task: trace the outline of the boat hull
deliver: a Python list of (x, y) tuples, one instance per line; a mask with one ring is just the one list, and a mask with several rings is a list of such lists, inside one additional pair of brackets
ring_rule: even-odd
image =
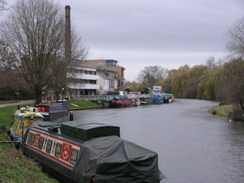
[(131, 101), (127, 99), (122, 100), (120, 99), (118, 100), (111, 100), (110, 106), (111, 108), (115, 108), (130, 107), (131, 105)]

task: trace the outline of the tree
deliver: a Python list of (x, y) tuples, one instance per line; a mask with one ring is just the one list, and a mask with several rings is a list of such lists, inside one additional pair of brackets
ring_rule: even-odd
[(208, 66), (198, 65), (193, 66), (191, 69), (190, 69), (188, 74), (187, 85), (185, 93), (186, 94), (186, 98), (197, 98), (198, 90), (198, 86), (200, 78), (205, 70), (206, 70)]
[(165, 79), (167, 73), (167, 69), (164, 68), (160, 66), (154, 65), (156, 66), (148, 66), (143, 69), (143, 71), (142, 69), (138, 75), (138, 81), (141, 83), (145, 82), (149, 83), (149, 85), (152, 89), (152, 86), (157, 85), (160, 80)]
[(221, 75), (221, 85), (220, 89), (218, 93), (220, 97), (220, 99), (224, 102), (234, 104), (236, 108), (232, 111), (234, 111), (238, 110), (242, 112), (237, 115), (240, 115), (244, 113), (244, 71), (244, 60), (239, 58), (237, 59), (233, 59), (230, 61), (224, 64), (223, 69), (223, 71)]
[(1, 71), (7, 68), (13, 68), (14, 64), (14, 60), (15, 62), (13, 54), (10, 51), (10, 49), (8, 45), (4, 42), (0, 40), (0, 71)]
[(234, 24), (233, 25), (228, 32), (227, 37), (228, 35), (227, 49), (229, 52), (238, 57), (243, 58), (244, 56), (244, 17), (242, 17)]
[(185, 93), (187, 85), (188, 74), (190, 69), (188, 65), (184, 65), (179, 68), (175, 74), (173, 79), (172, 80), (172, 92), (175, 96), (176, 97), (186, 97)]
[(65, 58), (65, 19), (63, 8), (50, 0), (18, 0), (11, 10), (6, 21), (2, 23), (1, 35), (3, 40), (8, 44), (16, 60), (15, 66), (17, 70), (30, 86), (35, 95), (36, 103), (41, 103), (41, 96), (44, 91), (54, 88), (58, 84), (60, 76), (64, 76), (66, 73), (66, 69), (70, 64), (71, 66), (77, 57), (81, 56), (83, 59), (86, 54), (86, 50), (82, 45), (78, 46), (80, 38), (73, 31), (71, 42), (72, 54), (72, 58)]
[(215, 58), (213, 57), (209, 57), (206, 61), (206, 66), (210, 69), (211, 69), (216, 66), (215, 62)]
[(172, 81), (174, 77), (177, 72), (177, 70), (175, 69), (171, 69), (173, 70), (169, 70), (167, 73), (167, 76), (165, 80), (164, 79), (163, 90), (165, 93), (173, 93), (172, 89), (173, 85), (172, 87)]
[(214, 68), (210, 69), (209, 68), (207, 69), (203, 72), (201, 78), (200, 76), (200, 81), (198, 85), (198, 97), (199, 99), (216, 100), (216, 95), (218, 91), (219, 90), (221, 73), (223, 72), (223, 68), (220, 64), (220, 66), (215, 66)]

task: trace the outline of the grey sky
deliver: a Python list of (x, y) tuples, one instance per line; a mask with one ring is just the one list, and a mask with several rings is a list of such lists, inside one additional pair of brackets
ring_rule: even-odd
[(202, 64), (210, 57), (214, 57), (217, 59), (225, 57), (227, 53), (225, 49), (226, 33), (231, 25), (239, 18), (244, 15), (244, 0), (143, 0), (54, 0), (63, 6), (67, 5), (71, 5), (71, 14), (72, 24), (82, 37), (84, 45), (88, 47), (90, 51), (88, 59), (113, 59), (118, 61), (120, 65), (125, 67), (125, 79), (131, 81), (135, 80), (140, 70), (147, 66), (159, 65), (165, 68), (172, 69), (176, 69), (186, 64), (190, 66)]

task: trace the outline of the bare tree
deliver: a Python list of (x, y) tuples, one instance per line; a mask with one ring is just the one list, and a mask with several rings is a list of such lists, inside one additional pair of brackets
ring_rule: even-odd
[(243, 58), (244, 56), (244, 17), (242, 17), (234, 24), (233, 25), (230, 29), (227, 36), (228, 36), (227, 48), (230, 52), (231, 53), (236, 56), (239, 57)]
[(10, 51), (9, 46), (4, 42), (0, 40), (0, 72), (5, 69), (8, 68), (10, 69), (15, 67), (13, 67), (14, 62), (14, 58)]
[(141, 83), (146, 82), (150, 84), (150, 88), (151, 87), (157, 84), (160, 80), (165, 79), (167, 73), (167, 69), (164, 68), (160, 66), (154, 65), (156, 66), (148, 66), (143, 69), (143, 71), (142, 69), (138, 75), (138, 81)]
[(66, 73), (66, 69), (79, 55), (82, 59), (86, 54), (86, 49), (82, 45), (80, 46), (79, 38), (76, 34), (72, 33), (72, 57), (67, 59), (65, 56), (65, 21), (64, 8), (50, 0), (18, 0), (11, 10), (6, 21), (2, 23), (1, 35), (4, 41), (8, 43), (16, 60), (15, 67), (30, 86), (36, 97), (36, 103), (41, 103), (41, 96), (43, 92), (55, 86), (55, 83), (59, 82), (59, 76), (64, 76)]

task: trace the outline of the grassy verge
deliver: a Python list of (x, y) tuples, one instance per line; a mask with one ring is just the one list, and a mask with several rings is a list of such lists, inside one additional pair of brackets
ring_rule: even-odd
[[(50, 178), (46, 173), (42, 171), (40, 167), (34, 162), (30, 159), (26, 157), (19, 151), (14, 148), (11, 144), (7, 143), (0, 143), (0, 183), (17, 183), (21, 182), (44, 183), (59, 183), (54, 179)], [(7, 133), (8, 129), (12, 126), (13, 114), (17, 107), (15, 106), (8, 107), (0, 108), (0, 141), (9, 141)], [(70, 110), (75, 110), (79, 109), (100, 107), (94, 103), (87, 101), (76, 101), (72, 100), (67, 102), (68, 108)], [(5, 102), (1, 102), (1, 104), (10, 103), (14, 103), (18, 101)]]
[(87, 109), (92, 108), (97, 108), (100, 106), (92, 102), (83, 100), (68, 100), (67, 103), (68, 109), (71, 110)]
[[(3, 183), (15, 183), (24, 182), (43, 183), (41, 182), (48, 183), (59, 183), (55, 179), (49, 178), (47, 174), (43, 172), (39, 166), (34, 162), (26, 157), (19, 151), (14, 148), (11, 144), (7, 143), (0, 143), (0, 182)], [(0, 141), (9, 141), (7, 134), (7, 130), (11, 127), (13, 118), (12, 114), (16, 109), (15, 105), (10, 107), (0, 108)]]
[(0, 104), (4, 104), (15, 103), (20, 102), (16, 100), (17, 101), (0, 101)]
[(229, 118), (229, 115), (232, 110), (233, 110), (233, 106), (231, 105), (219, 105), (221, 106), (217, 106), (210, 109), (207, 111), (215, 115), (221, 116), (222, 117)]

